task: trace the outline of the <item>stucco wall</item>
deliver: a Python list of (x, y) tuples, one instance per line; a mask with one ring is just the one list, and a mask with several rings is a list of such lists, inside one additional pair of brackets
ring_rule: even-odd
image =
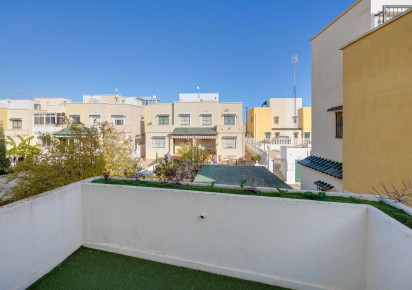
[(324, 182), (328, 183), (334, 186), (334, 188), (330, 190), (336, 192), (342, 192), (343, 190), (343, 186), (342, 179), (339, 179), (312, 169), (305, 166), (301, 166), (301, 189), (304, 190), (317, 190), (317, 186), (313, 183), (316, 181), (320, 180)]
[(366, 205), (345, 204), (314, 201), (212, 193), (111, 185), (87, 184), (83, 181), (15, 203), (0, 208), (0, 289), (25, 288), (53, 268), (81, 245), (186, 267), (297, 289), (409, 289), (412, 282), (410, 261), (412, 257), (412, 231), (376, 209)]
[[(300, 160), (304, 159), (310, 155), (311, 148), (303, 147), (281, 146), (281, 151), (280, 149), (282, 163), (280, 169), (282, 173), (286, 180), (286, 184), (296, 184), (296, 160)], [(301, 169), (304, 166), (299, 165)]]
[(0, 106), (0, 126), (4, 127), (3, 128), (3, 129), (7, 129), (8, 127), (8, 109), (6, 108), (1, 108)]
[(388, 184), (393, 183), (399, 185), (402, 179), (409, 178), (412, 171), (412, 157), (410, 148), (412, 143), (412, 123), (410, 118), (412, 105), (412, 37), (405, 37), (411, 33), (412, 21), (412, 12), (384, 26), (347, 47), (343, 51), (344, 66), (343, 71), (344, 135), (343, 143), (344, 189), (352, 192), (368, 194), (372, 192), (372, 186), (378, 187), (381, 182)]
[(370, 1), (364, 0), (354, 6), (320, 34), (315, 37), (311, 42), (312, 46), (312, 110), (313, 114), (312, 125), (312, 150), (313, 155), (342, 162), (342, 139), (335, 138), (335, 113), (326, 111), (329, 108), (342, 105), (342, 54), (340, 48), (355, 38), (371, 29)]
[[(306, 201), (193, 192), (135, 187), (86, 184), (83, 187), (83, 230), (85, 243), (89, 246), (132, 255), (205, 270), (301, 289), (318, 288), (332, 288), (359, 289), (364, 287), (366, 234), (366, 207), (350, 205)], [(204, 220), (199, 216), (205, 214)]]
[[(380, 211), (374, 208), (368, 208), (368, 221), (367, 234), (368, 238), (367, 257), (367, 289), (411, 289), (412, 281), (412, 276), (406, 277), (401, 273), (412, 273), (412, 265), (411, 261), (412, 253), (412, 248), (410, 244), (412, 240), (412, 234), (411, 230), (400, 224), (395, 222)], [(397, 261), (395, 263), (390, 261)]]
[(249, 137), (261, 139), (265, 138), (265, 132), (271, 132), (272, 130), (273, 117), (272, 116), (272, 110), (267, 107), (256, 107), (248, 110), (247, 115), (247, 125)]
[(45, 274), (81, 246), (83, 237), (82, 222), (81, 181), (46, 193), (36, 197), (23, 200), (0, 208), (0, 289), (25, 288)]
[(311, 133), (312, 129), (312, 108), (310, 107), (303, 107), (305, 108), (301, 108), (300, 113), (301, 119), (302, 137), (303, 139), (304, 137), (304, 133), (307, 132)]

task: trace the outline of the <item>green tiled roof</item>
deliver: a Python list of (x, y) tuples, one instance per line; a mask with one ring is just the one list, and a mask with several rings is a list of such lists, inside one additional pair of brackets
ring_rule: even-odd
[(206, 136), (211, 135), (216, 135), (218, 134), (216, 130), (213, 128), (206, 128), (200, 127), (202, 128), (195, 127), (191, 127), (193, 128), (175, 128), (171, 134), (172, 135), (202, 135)]
[(94, 128), (88, 128), (86, 129), (82, 128), (74, 129), (74, 130), (70, 128), (65, 128), (55, 133), (54, 132), (53, 136), (58, 137), (68, 137), (78, 135), (86, 135), (89, 133), (96, 133), (98, 129)]

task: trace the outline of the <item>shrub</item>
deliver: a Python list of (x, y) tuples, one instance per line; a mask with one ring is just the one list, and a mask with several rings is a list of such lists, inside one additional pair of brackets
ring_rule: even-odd
[(201, 147), (198, 141), (193, 141), (195, 142), (190, 142), (184, 143), (178, 151), (179, 159), (181, 161), (189, 161), (196, 164), (202, 164), (209, 158), (210, 152), (207, 150)]

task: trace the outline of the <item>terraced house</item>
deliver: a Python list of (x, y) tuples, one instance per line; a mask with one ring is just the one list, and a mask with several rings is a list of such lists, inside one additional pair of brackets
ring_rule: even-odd
[(141, 105), (135, 97), (125, 97), (119, 94), (112, 94), (108, 95), (83, 95), (83, 103), (73, 103), (67, 104), (65, 109), (67, 117), (72, 121), (80, 122), (88, 126), (98, 125), (103, 122), (107, 122), (113, 124), (118, 131), (124, 131), (127, 137), (132, 138), (136, 156), (140, 156), (144, 155), (144, 141), (143, 137), (144, 131), (143, 121), (144, 115), (144, 106)]
[(32, 144), (43, 144), (42, 134), (47, 133), (53, 133), (60, 130), (64, 127), (65, 109), (65, 104), (70, 103), (70, 99), (64, 98), (35, 98), (34, 100), (24, 99), (17, 100), (7, 99), (0, 100), (0, 102), (2, 125), (5, 130), (5, 135), (10, 137), (19, 144), (18, 134), (23, 138), (27, 138), (31, 136), (35, 137)]
[[(349, 177), (343, 158), (343, 146), (346, 142), (346, 131), (355, 130), (359, 137), (369, 135), (369, 130), (358, 131), (362, 123), (350, 122), (350, 126), (359, 126), (356, 128), (349, 128), (346, 122), (348, 116), (353, 116), (352, 112), (344, 113), (347, 108), (344, 102), (344, 79), (349, 75), (343, 75), (344, 61), (341, 48), (361, 36), (374, 30), (380, 30), (379, 27), (410, 8), (412, 4), (412, 0), (358, 0), (311, 39), (312, 51), (312, 156), (299, 163), (303, 165), (301, 171), (302, 189), (318, 189), (319, 185), (326, 184), (325, 188), (319, 187), (323, 190), (327, 189), (339, 192), (345, 190), (343, 179)], [(371, 78), (376, 74), (392, 74), (397, 70), (387, 71), (394, 66), (384, 66), (382, 60), (387, 59), (396, 60), (395, 53), (391, 59), (389, 54), (382, 54), (381, 57), (373, 57), (374, 67), (370, 62), (366, 65), (371, 69), (367, 71)], [(368, 51), (361, 52), (372, 56), (377, 50), (390, 44), (400, 47), (402, 36), (393, 43), (384, 37), (375, 42), (375, 46), (370, 46)], [(355, 145), (366, 149), (362, 152), (367, 156), (370, 152), (366, 145), (371, 142), (376, 146), (382, 146), (385, 141), (383, 134), (366, 142), (360, 142)], [(378, 95), (382, 93), (378, 88), (385, 83), (395, 90), (394, 82), (387, 82), (388, 79), (381, 79), (383, 82), (374, 82)], [(369, 108), (365, 103), (362, 111), (365, 116), (370, 114), (373, 102), (377, 101), (372, 98)], [(379, 120), (375, 119), (374, 125), (368, 128), (374, 132), (380, 132)], [(407, 27), (404, 35), (404, 39), (410, 36), (411, 27)], [(365, 91), (359, 90), (353, 96), (360, 94), (363, 99)], [(366, 77), (362, 76), (365, 83), (370, 82)], [(352, 70), (353, 76), (357, 76), (357, 72)], [(386, 98), (391, 99), (390, 93)], [(356, 67), (363, 70), (365, 67)]]
[(211, 157), (214, 161), (236, 159), (244, 156), (244, 139), (245, 131), (242, 119), (242, 103), (224, 103), (220, 102), (218, 93), (191, 93), (187, 94), (179, 94), (179, 102), (164, 104), (157, 104), (147, 107), (145, 111), (145, 123), (146, 159), (154, 159), (157, 157), (162, 157), (166, 154), (175, 155), (183, 143), (196, 140), (201, 147), (208, 149), (211, 153)]

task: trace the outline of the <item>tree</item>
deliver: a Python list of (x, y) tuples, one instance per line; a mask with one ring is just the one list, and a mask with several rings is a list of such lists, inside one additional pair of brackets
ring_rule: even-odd
[(385, 185), (385, 183), (381, 183), (382, 191), (378, 190), (377, 188), (373, 187), (372, 188), (374, 192), (373, 194), (378, 197), (382, 199), (389, 199), (397, 203), (401, 203), (410, 206), (412, 206), (412, 187), (411, 182), (409, 178), (405, 179), (403, 179), (400, 186), (396, 186), (391, 182), (390, 186)]
[(6, 173), (6, 169), (10, 166), (10, 161), (8, 157), (7, 158), (6, 142), (3, 128), (4, 127), (0, 126), (0, 175), (2, 175)]
[(97, 127), (86, 128), (83, 124), (78, 123), (74, 124), (69, 123), (67, 128), (63, 129), (61, 134), (50, 135), (45, 133), (42, 137), (48, 140), (49, 145), (46, 149), (27, 156), (23, 161), (18, 163), (14, 168), (9, 180), (16, 179), (17, 183), (11, 190), (8, 197), (8, 201), (14, 201), (31, 196), (84, 179), (109, 173), (112, 175), (122, 175), (128, 170), (137, 168), (139, 160), (132, 156), (133, 149), (131, 139), (127, 137), (125, 133), (117, 131), (112, 125), (105, 123)]

